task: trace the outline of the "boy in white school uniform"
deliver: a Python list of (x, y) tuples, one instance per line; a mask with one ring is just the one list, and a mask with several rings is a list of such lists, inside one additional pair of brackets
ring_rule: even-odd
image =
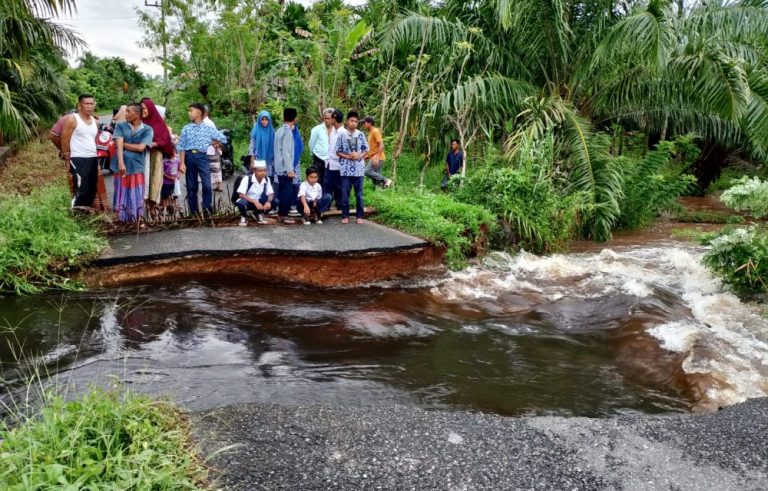
[(252, 166), (253, 172), (252, 174), (241, 179), (240, 184), (237, 191), (240, 197), (235, 203), (241, 214), (241, 218), (239, 226), (247, 226), (247, 219), (249, 216), (261, 224), (267, 223), (266, 215), (272, 207), (272, 201), (274, 197), (274, 191), (271, 184), (267, 178), (267, 166), (265, 161), (261, 160), (255, 160)]
[(319, 182), (319, 173), (317, 167), (311, 166), (306, 170), (306, 180), (302, 182), (299, 188), (298, 197), (303, 214), (303, 220), (305, 225), (310, 225), (312, 218), (314, 217), (316, 224), (322, 224), (322, 213), (328, 210), (331, 200), (331, 194), (323, 194), (322, 187)]

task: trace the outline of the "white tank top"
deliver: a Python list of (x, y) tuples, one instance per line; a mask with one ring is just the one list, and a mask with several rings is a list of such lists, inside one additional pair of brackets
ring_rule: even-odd
[(76, 120), (76, 126), (73, 132), (70, 142), (70, 156), (77, 158), (88, 158), (97, 156), (97, 152), (95, 139), (97, 134), (98, 128), (96, 118), (92, 116), (90, 126), (83, 121), (78, 113), (73, 113)]

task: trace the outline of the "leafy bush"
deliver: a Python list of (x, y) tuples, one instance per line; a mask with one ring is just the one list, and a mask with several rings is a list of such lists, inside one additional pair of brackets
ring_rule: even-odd
[(402, 191), (397, 187), (384, 192), (366, 193), (366, 201), (377, 209), (374, 220), (428, 240), (438, 246), (446, 248), (446, 261), (450, 268), (461, 268), (465, 263), (466, 257), (485, 240), (487, 233), (495, 227), (495, 217), (482, 207), (456, 201), (449, 195), (411, 190)]
[(0, 460), (3, 464), (0, 473), (0, 488), (6, 491), (36, 489), (101, 489), (142, 490), (159, 489), (196, 490), (206, 477), (206, 472), (190, 450), (189, 430), (182, 415), (170, 406), (129, 392), (122, 395), (96, 390), (74, 401), (66, 402), (59, 396), (45, 394), (45, 405), (36, 416), (26, 419), (19, 415), (20, 425), (11, 429), (6, 423), (0, 423)]
[(739, 294), (747, 296), (768, 292), (768, 235), (765, 228), (753, 226), (748, 228), (739, 228), (724, 232), (710, 241), (711, 248), (702, 259), (703, 263)]
[(531, 143), (519, 150), (513, 167), (507, 166), (501, 167), (494, 163), (478, 170), (466, 180), (464, 187), (457, 194), (458, 199), (480, 205), (494, 212), (510, 228), (516, 242), (527, 250), (537, 253), (564, 249), (568, 240), (572, 238), (577, 227), (577, 219), (583, 200), (579, 194), (567, 194), (558, 190), (551, 171), (553, 141), (551, 135), (539, 143)]
[(62, 273), (78, 267), (106, 247), (106, 241), (89, 221), (73, 217), (69, 210), (69, 191), (64, 185), (52, 185), (37, 190), (26, 196), (11, 194), (0, 197), (0, 291), (14, 291), (18, 293), (34, 293), (46, 288), (59, 288), (72, 289), (78, 286)]
[(720, 198), (723, 203), (732, 208), (738, 211), (748, 211), (756, 218), (761, 218), (768, 215), (768, 181), (762, 181), (757, 177), (749, 177), (745, 176), (740, 179), (735, 181), (734, 185), (723, 193)]
[(684, 152), (679, 147), (687, 148), (688, 142), (686, 138), (673, 141), (663, 141), (658, 144), (656, 149), (646, 154), (644, 158), (618, 157), (624, 178), (624, 197), (619, 201), (620, 215), (616, 224), (617, 228), (633, 230), (649, 226), (662, 212), (675, 208), (678, 204), (677, 199), (694, 187), (696, 177), (682, 173), (689, 162), (676, 162), (676, 156)]

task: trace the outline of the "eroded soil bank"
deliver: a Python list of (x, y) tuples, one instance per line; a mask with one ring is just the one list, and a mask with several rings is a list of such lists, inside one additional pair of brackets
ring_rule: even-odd
[(111, 237), (109, 248), (84, 276), (90, 287), (105, 288), (169, 278), (241, 275), (266, 283), (316, 287), (346, 287), (403, 277), (410, 277), (443, 271), (443, 252), (426, 241), (374, 223), (344, 225), (332, 218), (321, 225), (264, 226), (182, 229), (143, 234)]
[(374, 283), (399, 277), (410, 277), (434, 274), (443, 272), (442, 251), (432, 246), (427, 246), (387, 252), (374, 252), (337, 256), (305, 255), (298, 253), (238, 253), (231, 255), (199, 255), (176, 258), (148, 260), (144, 262), (130, 263), (92, 269), (85, 274), (86, 282), (90, 287), (106, 288), (171, 278), (176, 279), (187, 277), (198, 279), (207, 276), (245, 276), (259, 282), (274, 284), (315, 287), (344, 287)]

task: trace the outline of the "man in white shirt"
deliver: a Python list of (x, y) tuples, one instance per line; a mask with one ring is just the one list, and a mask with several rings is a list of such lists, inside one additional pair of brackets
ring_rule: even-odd
[(98, 122), (94, 114), (96, 102), (93, 96), (89, 94), (81, 94), (78, 99), (78, 111), (70, 116), (64, 123), (61, 135), (61, 151), (68, 170), (72, 174), (74, 193), (72, 206), (92, 207), (97, 192), (98, 176), (98, 163), (96, 143), (96, 138), (98, 131)]
[(325, 191), (332, 196), (337, 209), (341, 209), (341, 179), (339, 158), (336, 151), (338, 131), (342, 128), (342, 124), (344, 116), (340, 109), (335, 109), (332, 114), (332, 128), (329, 137), (328, 158), (327, 156), (326, 170), (322, 186)]
[(235, 203), (241, 214), (241, 218), (239, 226), (247, 226), (247, 219), (249, 216), (261, 224), (267, 223), (265, 215), (271, 209), (274, 196), (274, 191), (271, 184), (267, 178), (267, 169), (266, 162), (262, 160), (255, 160), (252, 167), (253, 173), (248, 176), (244, 176), (241, 180), (237, 191), (240, 197)]
[(323, 121), (311, 129), (309, 144), (309, 150), (312, 157), (312, 165), (318, 170), (318, 178), (321, 186), (324, 182), (325, 167), (328, 159), (329, 140), (333, 127), (332, 123), (333, 119), (332, 115), (334, 110), (333, 108), (327, 108), (322, 111)]

